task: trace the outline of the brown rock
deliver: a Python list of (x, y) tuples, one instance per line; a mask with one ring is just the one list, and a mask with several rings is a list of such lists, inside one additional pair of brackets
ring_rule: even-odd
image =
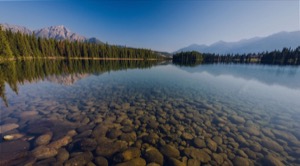
[(160, 152), (164, 155), (168, 157), (178, 158), (180, 155), (180, 154), (179, 150), (174, 147), (175, 146), (169, 145), (165, 145), (160, 148)]
[(192, 140), (193, 139), (193, 135), (189, 133), (185, 132), (182, 134), (182, 138), (186, 140)]
[(267, 155), (263, 160), (264, 165), (271, 166), (284, 166), (284, 164), (278, 159), (272, 155)]
[(131, 147), (125, 150), (126, 151), (121, 152), (114, 157), (114, 162), (118, 162), (117, 163), (131, 160), (135, 158), (141, 157), (140, 156), (141, 154), (140, 149), (139, 149), (135, 147)]
[(93, 154), (90, 152), (85, 152), (83, 153), (78, 155), (65, 162), (64, 166), (78, 166), (85, 165), (90, 162), (93, 158)]
[(281, 146), (276, 142), (270, 139), (266, 138), (263, 138), (261, 143), (262, 145), (263, 146), (267, 148), (278, 152), (282, 152), (284, 150), (282, 146)]
[(154, 162), (160, 165), (163, 165), (164, 161), (164, 157), (163, 156), (157, 149), (153, 147), (150, 147), (146, 149), (145, 154), (145, 158), (147, 162), (147, 163), (151, 163)]
[(19, 125), (15, 123), (8, 123), (10, 124), (5, 124), (0, 126), (0, 134), (13, 130), (19, 127)]
[(140, 158), (135, 158), (135, 159), (127, 161), (122, 163), (116, 164), (116, 166), (146, 166), (146, 161), (144, 159)]
[(199, 138), (194, 138), (193, 142), (196, 147), (201, 148), (205, 148), (206, 146), (206, 144), (204, 140)]
[(108, 162), (106, 158), (100, 156), (95, 158), (95, 162), (97, 166), (108, 166)]
[(233, 163), (234, 165), (239, 166), (249, 166), (250, 164), (248, 159), (242, 157), (238, 157), (238, 156), (234, 158)]
[(185, 148), (184, 151), (184, 153), (187, 157), (195, 159), (200, 161), (204, 163), (208, 163), (211, 159), (211, 158), (204, 150), (200, 150), (195, 148)]
[(100, 156), (109, 157), (110, 157), (114, 154), (121, 151), (125, 150), (127, 147), (127, 143), (124, 141), (118, 141), (114, 142), (110, 142), (99, 144), (96, 149), (96, 154)]
[(32, 151), (33, 156), (34, 156), (38, 159), (43, 159), (50, 158), (56, 156), (58, 152), (57, 151), (55, 148), (49, 147), (43, 145), (41, 146), (40, 146), (36, 148)]
[(52, 139), (53, 133), (52, 132), (48, 132), (38, 137), (35, 141), (35, 145), (38, 146), (43, 145), (47, 145), (50, 141)]
[(210, 139), (206, 139), (206, 143), (208, 148), (215, 152), (217, 149), (217, 143)]
[(186, 164), (176, 159), (171, 157), (171, 158), (168, 159), (168, 165), (171, 166), (186, 166)]
[(69, 144), (72, 140), (73, 139), (69, 136), (65, 136), (55, 141), (50, 143), (48, 146), (48, 147), (58, 149)]

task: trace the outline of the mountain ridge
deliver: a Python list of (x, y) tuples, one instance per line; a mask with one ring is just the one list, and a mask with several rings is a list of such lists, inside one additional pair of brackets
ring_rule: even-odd
[(1, 26), (6, 30), (11, 30), (11, 31), (16, 33), (19, 32), (25, 34), (33, 34), (37, 37), (45, 38), (49, 39), (49, 38), (57, 40), (67, 40), (72, 41), (87, 42), (92, 43), (103, 44), (103, 42), (98, 39), (94, 37), (88, 38), (84, 36), (74, 33), (63, 25), (52, 26), (39, 29), (35, 30), (31, 30), (28, 28), (24, 26), (15, 25), (4, 23), (0, 23)]
[(284, 48), (284, 47), (291, 48), (295, 48), (299, 46), (300, 46), (300, 31), (294, 31), (290, 32), (283, 31), (276, 33), (263, 37), (255, 37), (247, 39), (243, 39), (238, 41), (232, 42), (219, 41), (214, 43), (210, 45), (204, 45), (192, 44), (186, 47), (180, 49), (172, 53), (174, 53), (189, 51), (196, 51), (204, 53), (227, 54), (233, 54), (256, 53), (269, 51), (280, 50)]

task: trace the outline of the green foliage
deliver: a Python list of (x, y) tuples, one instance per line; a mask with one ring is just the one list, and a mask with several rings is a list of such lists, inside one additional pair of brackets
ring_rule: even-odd
[(184, 65), (193, 64), (199, 64), (203, 62), (203, 55), (201, 53), (194, 51), (190, 51), (192, 52), (182, 52), (178, 53), (173, 56), (173, 61), (179, 63), (186, 64)]
[(11, 58), (13, 57), (11, 49), (9, 45), (9, 43), (7, 40), (6, 32), (5, 34), (2, 30), (2, 28), (0, 25), (0, 58)]
[(281, 51), (275, 50), (275, 51), (259, 53), (257, 55), (256, 53), (250, 54), (230, 54), (224, 55), (205, 53), (202, 54), (194, 51), (190, 52), (184, 52), (178, 53), (173, 56), (173, 62), (176, 64), (183, 65), (187, 65), (191, 66), (196, 65), (202, 63), (256, 63), (267, 64), (290, 65), (300, 65), (300, 45), (298, 48), (294, 49), (283, 48), (283, 50)]
[(67, 40), (58, 41), (53, 39), (37, 38), (33, 35), (28, 35), (19, 33), (13, 33), (10, 31), (4, 31), (0, 28), (0, 56), (3, 59), (7, 59), (13, 57), (17, 58), (17, 59), (29, 57), (37, 58), (42, 57), (54, 57), (77, 58), (112, 58), (135, 59), (162, 59), (164, 58), (155, 52), (148, 49), (142, 49), (130, 48), (105, 44), (99, 44), (83, 42), (71, 42)]

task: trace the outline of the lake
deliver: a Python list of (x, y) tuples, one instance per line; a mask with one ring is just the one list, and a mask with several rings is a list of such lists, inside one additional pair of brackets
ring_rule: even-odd
[(170, 62), (142, 61), (119, 61), (41, 60), (31, 61), (27, 60), (0, 64), (0, 110), (1, 118), (0, 165), (101, 165), (189, 165), (300, 165), (300, 66), (279, 66), (244, 64), (204, 64), (192, 67), (175, 65)]

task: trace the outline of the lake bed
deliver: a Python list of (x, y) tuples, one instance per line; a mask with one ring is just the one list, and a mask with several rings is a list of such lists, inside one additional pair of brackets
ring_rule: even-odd
[(41, 165), (152, 165), (265, 165), (300, 165), (300, 68), (296, 66), (283, 66), (232, 64), (206, 64), (192, 67), (178, 66), (168, 62), (138, 62), (122, 61), (114, 62), (92, 61), (79, 61), (65, 62), (57, 61), (49, 63), (45, 62), (13, 62), (13, 64), (1, 64), (1, 94), (2, 100), (0, 105), (1, 121), (1, 136), (9, 135), (13, 136), (12, 140), (6, 141), (2, 139), (0, 143), (1, 152), (0, 165), (22, 165), (26, 164)]

